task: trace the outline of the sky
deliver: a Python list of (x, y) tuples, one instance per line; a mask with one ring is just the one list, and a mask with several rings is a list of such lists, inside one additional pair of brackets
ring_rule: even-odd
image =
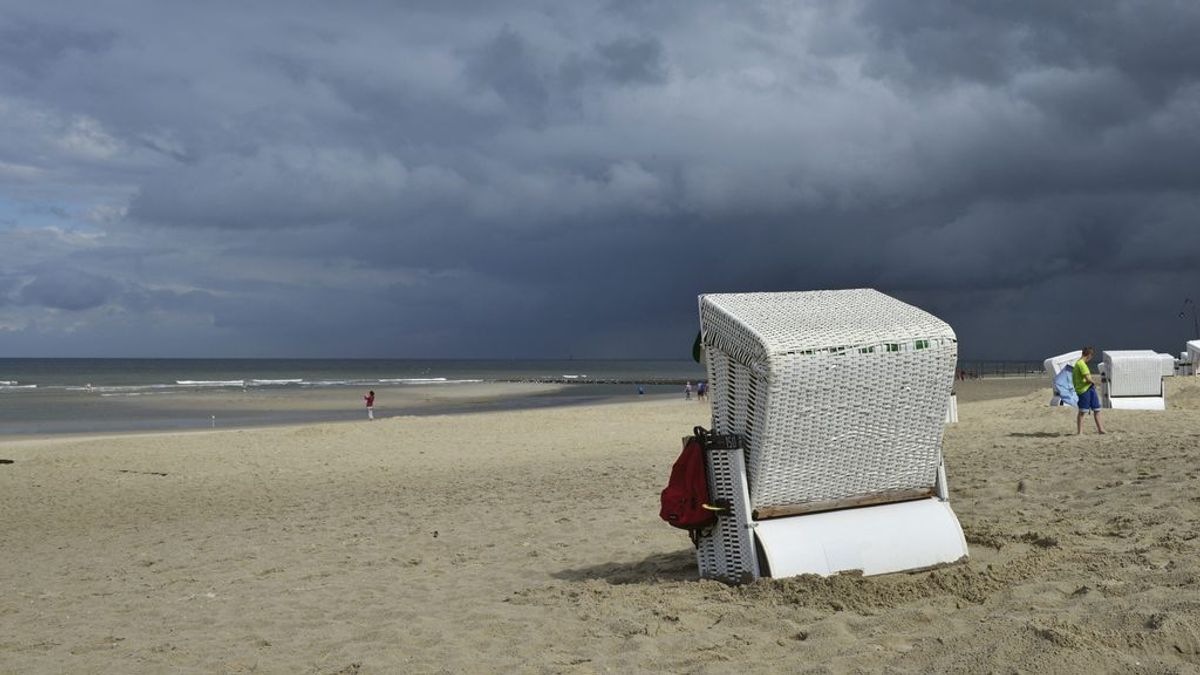
[(873, 287), (934, 313), (955, 328), (963, 358), (1039, 359), (1090, 343), (1101, 349), (1153, 348), (1177, 354), (1194, 335), (1191, 313), (1200, 297), (1200, 4), (1194, 1), (1056, 0), (638, 1), (205, 2), (0, 0), (0, 356), (97, 357), (689, 358), (700, 293)]

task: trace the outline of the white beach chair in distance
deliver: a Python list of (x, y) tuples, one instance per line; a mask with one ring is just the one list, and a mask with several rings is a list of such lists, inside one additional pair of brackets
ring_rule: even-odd
[(1140, 410), (1166, 410), (1163, 377), (1174, 375), (1174, 358), (1167, 354), (1162, 354), (1149, 350), (1115, 350), (1105, 351), (1100, 369), (1104, 376), (1101, 392), (1102, 405), (1106, 408)]
[(1082, 355), (1082, 350), (1077, 350), (1048, 358), (1044, 362), (1044, 368), (1046, 372), (1052, 380), (1060, 373), (1063, 367), (1072, 366)]
[(1044, 361), (1044, 369), (1050, 378), (1051, 384), (1051, 389), (1054, 390), (1050, 405), (1053, 406), (1065, 405), (1062, 402), (1055, 384), (1056, 379), (1064, 367), (1072, 367), (1077, 360), (1082, 357), (1082, 350), (1075, 350), (1075, 351), (1064, 353), (1049, 358)]
[(1187, 354), (1187, 360), (1190, 364), (1188, 369), (1191, 375), (1200, 375), (1200, 339), (1186, 342)]
[(783, 577), (808, 573), (828, 575), (857, 569), (868, 575), (929, 568), (964, 560), (968, 550), (959, 522), (950, 507), (942, 458), (942, 439), (957, 360), (957, 341), (952, 328), (932, 315), (872, 289), (703, 295), (699, 300), (715, 433), (739, 436), (741, 448), (711, 450), (708, 455), (710, 490), (714, 499), (728, 501), (731, 510), (699, 541), (697, 553), (701, 576), (737, 582), (762, 576)]

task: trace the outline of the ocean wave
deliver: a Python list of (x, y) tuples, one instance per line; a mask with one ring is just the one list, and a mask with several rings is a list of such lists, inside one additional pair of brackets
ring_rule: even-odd
[(317, 380), (313, 381), (304, 381), (303, 386), (316, 387), (349, 386), (363, 386), (373, 384), (377, 381), (371, 380)]
[(0, 391), (14, 392), (40, 389), (95, 394), (106, 396), (127, 396), (178, 393), (187, 390), (256, 387), (293, 387), (316, 388), (339, 387), (416, 386), (482, 383), (489, 380), (478, 378), (451, 379), (443, 377), (426, 378), (386, 378), (374, 379), (356, 378), (317, 380), (311, 381), (300, 378), (225, 380), (178, 380), (172, 383), (131, 384), (117, 385), (52, 385), (20, 384), (16, 381), (0, 381)]
[[(137, 392), (147, 390), (164, 390), (181, 389), (185, 385), (173, 384), (120, 385), (93, 385), (89, 384), (82, 386), (66, 386), (61, 388), (67, 391), (79, 391), (99, 393), (103, 394), (108, 393), (114, 393)], [(168, 393), (164, 391), (160, 393)]]
[(437, 378), (404, 378), (382, 379), (377, 381), (382, 384), (401, 384), (424, 385), (451, 384), (478, 383), (484, 382), (484, 379), (458, 379), (452, 380), (442, 377)]
[(560, 376), (564, 379), (581, 379), (589, 377), (585, 374), (564, 374)]
[(436, 378), (401, 378), (379, 379), (377, 382), (387, 384), (423, 384), (447, 382), (447, 378), (442, 377)]

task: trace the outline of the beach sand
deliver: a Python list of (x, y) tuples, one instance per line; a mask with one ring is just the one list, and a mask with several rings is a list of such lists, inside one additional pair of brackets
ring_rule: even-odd
[(1200, 382), (1172, 378), (1167, 412), (1105, 411), (1110, 434), (1074, 436), (1074, 410), (1048, 408), (1049, 388), (1040, 380), (958, 383), (960, 422), (947, 429), (945, 446), (952, 501), (972, 549), (969, 563), (926, 573), (766, 580), (740, 587), (698, 580), (687, 535), (657, 520), (658, 498), (683, 436), (694, 424), (709, 424), (705, 405), (663, 400), (242, 430), (0, 441), (0, 517), (0, 673), (266, 672), (271, 673), (520, 672), (1196, 672), (1200, 667), (1200, 495)]

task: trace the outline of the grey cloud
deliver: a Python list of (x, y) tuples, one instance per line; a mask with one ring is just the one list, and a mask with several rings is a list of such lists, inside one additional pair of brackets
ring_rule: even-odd
[(35, 79), (44, 75), (63, 60), (79, 57), (89, 57), (112, 47), (117, 35), (111, 31), (101, 31), (30, 21), (12, 13), (0, 10), (0, 71), (6, 70), (30, 86)]
[(597, 46), (597, 51), (603, 61), (606, 74), (616, 82), (658, 83), (666, 80), (661, 43), (657, 40), (649, 38), (623, 38)]
[(296, 146), (263, 148), (251, 156), (211, 155), (200, 161), (146, 179), (130, 206), (129, 217), (145, 221), (181, 225), (208, 225), (227, 228), (277, 229), (353, 219), (363, 213), (384, 210), (412, 184), (420, 186), (440, 180), (435, 170), (411, 171), (395, 158), (340, 148), (325, 149)]
[(1200, 26), (1200, 8), (1193, 3), (1174, 2), (1146, 4), (1127, 0), (1103, 0), (1086, 4), (1029, 0), (1005, 3), (963, 3), (946, 0), (924, 0), (904, 5), (878, 0), (865, 3), (860, 14), (865, 24), (877, 31), (882, 50), (872, 55), (871, 65), (876, 71), (930, 84), (950, 83), (959, 78), (993, 85), (1002, 83), (1023, 72), (1044, 68), (1079, 70), (1111, 68), (1129, 76), (1145, 93), (1162, 96), (1182, 83), (1194, 80), (1200, 57), (1200, 45), (1191, 37)]
[(506, 27), (469, 57), (466, 66), (466, 75), (475, 85), (491, 89), (512, 109), (518, 112), (532, 124), (539, 125), (545, 122), (546, 107), (550, 98), (545, 75), (526, 40), (513, 29)]
[(119, 300), (122, 307), (132, 312), (141, 314), (162, 311), (204, 314), (211, 314), (219, 299), (214, 293), (199, 290), (182, 292), (168, 289), (153, 289), (134, 286), (124, 289), (120, 294)]
[(18, 289), (22, 281), (20, 277), (13, 275), (0, 272), (0, 307), (8, 305), (14, 301), (13, 292)]
[(1108, 128), (1135, 121), (1152, 108), (1136, 85), (1136, 81), (1116, 70), (1106, 69), (1071, 71), (1060, 69), (1046, 69), (1018, 77), (1012, 85), (1015, 93), (1041, 110), (1068, 124), (1080, 125), (1084, 128)]
[(665, 82), (667, 77), (662, 45), (659, 40), (649, 37), (624, 37), (596, 45), (594, 57), (581, 61), (577, 67), (585, 70), (595, 69), (600, 76), (617, 83), (652, 84)]
[(80, 311), (95, 308), (107, 302), (114, 297), (119, 288), (118, 284), (110, 278), (71, 269), (43, 270), (19, 290), (19, 299), (22, 303), (39, 305), (48, 308), (72, 311)]

